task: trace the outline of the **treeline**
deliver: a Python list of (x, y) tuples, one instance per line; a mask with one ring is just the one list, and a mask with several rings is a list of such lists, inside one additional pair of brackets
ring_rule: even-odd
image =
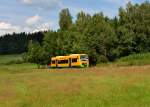
[(103, 15), (103, 13), (97, 13), (93, 15), (87, 14), (83, 12), (78, 13), (75, 22), (72, 21), (72, 17), (68, 9), (64, 9), (60, 12), (59, 17), (60, 17), (59, 21), (60, 29), (57, 31), (50, 31), (46, 33), (43, 41), (42, 45), (36, 42), (37, 43), (33, 42), (30, 43), (30, 47), (27, 55), (30, 62), (35, 62), (41, 64), (48, 63), (48, 62), (52, 56), (63, 55), (75, 53), (85, 53), (89, 55), (90, 61), (91, 64), (95, 65), (98, 63), (112, 61), (123, 56), (126, 56), (130, 54), (136, 53), (140, 53), (149, 52), (150, 50), (150, 3), (146, 1), (147, 2), (145, 2), (141, 4), (134, 4), (128, 3), (126, 7), (126, 9), (122, 8), (119, 9), (119, 16), (112, 19), (109, 18)]
[[(79, 53), (85, 53), (89, 55), (91, 65), (95, 65), (98, 63), (104, 62), (113, 61), (123, 56), (127, 56), (130, 54), (150, 52), (150, 3), (147, 1), (141, 4), (136, 4), (128, 3), (126, 8), (119, 8), (119, 15), (111, 19), (110, 17), (104, 16), (102, 12), (100, 13), (96, 13), (92, 15), (82, 12), (78, 13), (75, 21), (73, 21), (72, 17), (68, 9), (64, 9), (60, 12), (59, 17), (59, 24), (60, 28), (56, 31), (49, 31), (41, 34), (43, 37), (37, 40), (27, 39), (30, 36), (16, 36), (20, 38), (22, 38), (22, 42), (17, 42), (17, 39), (13, 39), (7, 40), (10, 37), (14, 38), (15, 36), (3, 36), (6, 37), (6, 43), (2, 44), (0, 40), (1, 45), (0, 46), (1, 48), (8, 47), (3, 44), (11, 44), (9, 46), (15, 46), (26, 47), (21, 50), (23, 48), (18, 48), (19, 51), (27, 51), (28, 46), (28, 51), (25, 59), (30, 62), (32, 62), (43, 65), (49, 63), (51, 57), (59, 55), (63, 55)], [(28, 42), (24, 42), (26, 39), (31, 41), (27, 47)]]
[(17, 54), (27, 52), (28, 48), (28, 44), (30, 40), (36, 41), (40, 43), (41, 45), (44, 37), (44, 33), (47, 31), (44, 32), (28, 33), (28, 34), (24, 32), (23, 33), (19, 33), (7, 34), (5, 35), (0, 37), (0, 54)]

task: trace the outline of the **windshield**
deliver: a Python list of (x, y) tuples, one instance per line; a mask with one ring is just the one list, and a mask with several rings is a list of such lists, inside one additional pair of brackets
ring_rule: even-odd
[(81, 55), (80, 58), (81, 61), (87, 61), (88, 60), (88, 56), (86, 55)]

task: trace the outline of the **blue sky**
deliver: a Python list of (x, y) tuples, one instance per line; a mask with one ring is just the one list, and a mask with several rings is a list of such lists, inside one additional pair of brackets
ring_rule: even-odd
[[(81, 11), (83, 11), (87, 13), (93, 14), (97, 12), (104, 12), (104, 14), (112, 18), (113, 17), (118, 15), (118, 8), (122, 6), (123, 7), (125, 7), (125, 4), (130, 0), (0, 0), (0, 35), (4, 35), (2, 34), (17, 32), (17, 33), (22, 32), (35, 32), (40, 30), (44, 30), (51, 29), (55, 30), (59, 28), (58, 22), (59, 18), (59, 13), (61, 9), (65, 8), (69, 8), (70, 12), (72, 15), (75, 20), (75, 18), (77, 13)], [(131, 0), (132, 3), (140, 3), (146, 1), (144, 0)]]

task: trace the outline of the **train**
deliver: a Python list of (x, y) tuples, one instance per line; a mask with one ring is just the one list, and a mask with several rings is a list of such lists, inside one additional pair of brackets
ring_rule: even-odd
[(51, 68), (70, 68), (75, 67), (84, 68), (89, 67), (89, 59), (87, 54), (70, 54), (72, 55), (60, 56), (52, 57), (51, 60), (50, 64), (48, 66)]

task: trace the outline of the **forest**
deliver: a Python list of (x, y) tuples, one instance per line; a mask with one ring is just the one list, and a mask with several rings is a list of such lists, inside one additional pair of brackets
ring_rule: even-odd
[(75, 22), (71, 14), (67, 8), (62, 10), (59, 14), (59, 26), (60, 28), (56, 31), (51, 30), (43, 32), (32, 33), (28, 34), (24, 33), (16, 34), (8, 34), (0, 37), (0, 54), (9, 54), (22, 53), (26, 53), (25, 58), (26, 61), (39, 64), (44, 65), (49, 63), (51, 57), (59, 55), (65, 55), (79, 53), (85, 53), (89, 55), (90, 63), (91, 65), (95, 65), (99, 63), (103, 63), (111, 61), (114, 61), (120, 57), (127, 56), (131, 54), (140, 53), (145, 53), (150, 52), (150, 4), (147, 0), (141, 4), (132, 4), (130, 1), (126, 6), (126, 8), (120, 7), (118, 11), (118, 16), (111, 18), (105, 16), (103, 12), (96, 13), (93, 15), (91, 15), (82, 11), (78, 13)]
[(11, 54), (19, 54), (24, 53), (28, 51), (28, 44), (30, 40), (36, 41), (37, 42), (41, 44), (43, 40), (44, 36), (44, 33), (46, 33), (46, 30), (45, 32), (41, 32), (29, 33), (28, 34), (24, 32), (23, 33), (19, 33), (7, 34), (3, 36), (0, 37), (0, 55)]

